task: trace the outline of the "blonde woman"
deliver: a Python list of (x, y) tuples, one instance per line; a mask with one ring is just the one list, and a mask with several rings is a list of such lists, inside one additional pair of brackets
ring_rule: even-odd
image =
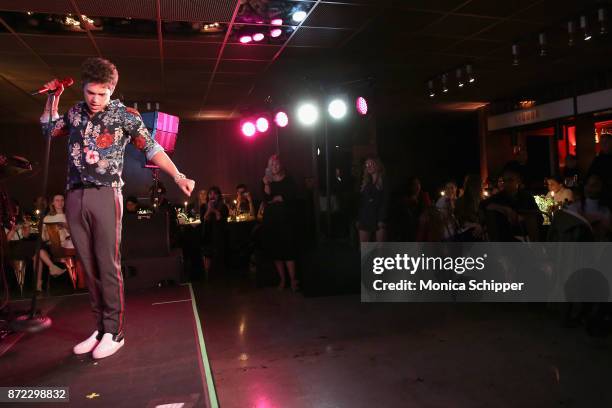
[(285, 273), (286, 267), (291, 283), (291, 288), (294, 292), (298, 290), (298, 282), (296, 278), (296, 267), (295, 263), (296, 253), (295, 230), (293, 226), (294, 215), (294, 203), (296, 196), (296, 185), (291, 176), (287, 175), (278, 155), (274, 155), (269, 158), (263, 181), (264, 189), (264, 196), (266, 204), (263, 219), (263, 244), (268, 256), (273, 260), (280, 278), (279, 289), (284, 289), (286, 280)]
[(362, 183), (360, 191), (360, 204), (357, 225), (360, 242), (367, 242), (371, 241), (373, 235), (376, 242), (383, 242), (386, 240), (388, 196), (388, 188), (385, 182), (384, 175), (384, 167), (378, 158), (369, 157), (364, 161), (364, 171)]

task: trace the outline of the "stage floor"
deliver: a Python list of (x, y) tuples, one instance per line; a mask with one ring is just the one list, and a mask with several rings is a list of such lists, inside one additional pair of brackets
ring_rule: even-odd
[(273, 288), (256, 289), (243, 284), (218, 284), (194, 287), (201, 317), (205, 324), (204, 332), (220, 406), (224, 408), (338, 408), (403, 407), (426, 408), (525, 407), (612, 407), (612, 390), (609, 385), (612, 374), (612, 337), (600, 338), (589, 337), (583, 328), (561, 328), (560, 313), (543, 304), (361, 304), (359, 296), (335, 296), (310, 298)]
[[(205, 376), (207, 362), (201, 352), (198, 330), (189, 285), (169, 288), (151, 289), (141, 292), (130, 292), (126, 297), (126, 344), (115, 356), (96, 361), (89, 356), (73, 356), (71, 349), (75, 344), (89, 336), (93, 330), (91, 313), (87, 294), (42, 298), (40, 305), (54, 321), (50, 329), (36, 334), (12, 335), (0, 344), (0, 386), (68, 386), (70, 393), (70, 404), (50, 403), (26, 404), (15, 404), (21, 407), (31, 406), (110, 407), (151, 407), (173, 403), (185, 403), (184, 407), (209, 407), (208, 389), (209, 385)], [(28, 302), (16, 302), (15, 307), (27, 307)]]

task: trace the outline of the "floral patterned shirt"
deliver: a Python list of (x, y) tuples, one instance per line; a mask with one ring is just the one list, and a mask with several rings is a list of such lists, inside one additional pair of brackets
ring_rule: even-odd
[[(51, 122), (51, 133), (52, 137), (68, 135), (68, 164), (67, 189), (69, 190), (81, 184), (94, 184), (100, 186), (119, 188), (123, 187), (122, 173), (125, 149), (128, 142), (132, 143), (135, 147), (144, 152), (149, 161), (154, 156), (163, 149), (151, 136), (137, 112), (125, 106), (117, 100), (112, 100), (104, 110), (90, 117), (85, 102), (81, 102), (73, 106), (66, 114)], [(43, 128), (47, 125), (43, 123)]]

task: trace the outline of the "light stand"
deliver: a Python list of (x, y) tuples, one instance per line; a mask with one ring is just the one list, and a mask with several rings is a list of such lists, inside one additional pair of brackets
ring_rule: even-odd
[(332, 220), (331, 211), (331, 191), (330, 168), (329, 146), (328, 133), (328, 120), (326, 115), (324, 115), (324, 134), (325, 156), (325, 166), (326, 188), (326, 224), (327, 236), (328, 240), (332, 240), (332, 231), (331, 224)]
[[(36, 309), (37, 305), (37, 292), (36, 288), (37, 282), (37, 272), (41, 266), (40, 251), (42, 246), (43, 218), (41, 213), (41, 218), (39, 221), (39, 234), (36, 242), (35, 249), (34, 271), (32, 280), (34, 289), (29, 313), (18, 316), (15, 320), (11, 322), (11, 328), (16, 331), (23, 332), (39, 332), (52, 326), (52, 319), (44, 315)], [(41, 196), (45, 197), (47, 193), (49, 169), (52, 122), (52, 114), (55, 97), (54, 90), (48, 92), (49, 96), (49, 116), (45, 136), (45, 149), (43, 159), (43, 175), (42, 192)]]

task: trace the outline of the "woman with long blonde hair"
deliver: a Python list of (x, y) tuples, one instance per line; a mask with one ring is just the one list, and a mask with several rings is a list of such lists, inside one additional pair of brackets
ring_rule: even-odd
[(285, 267), (289, 276), (291, 288), (294, 292), (298, 290), (298, 284), (295, 261), (297, 253), (297, 246), (294, 226), (293, 226), (295, 215), (294, 202), (296, 198), (296, 185), (291, 176), (287, 175), (278, 155), (272, 155), (269, 159), (265, 174), (262, 180), (264, 187), (264, 196), (266, 205), (263, 217), (263, 243), (268, 256), (273, 260), (280, 279), (279, 289), (284, 289), (286, 282)]
[(372, 157), (367, 157), (364, 163), (364, 172), (360, 192), (360, 205), (357, 226), (359, 233), (360, 242), (370, 242), (373, 234), (377, 242), (383, 242), (386, 238), (386, 230), (388, 199), (388, 188), (386, 184), (384, 167), (382, 163), (378, 158)]

